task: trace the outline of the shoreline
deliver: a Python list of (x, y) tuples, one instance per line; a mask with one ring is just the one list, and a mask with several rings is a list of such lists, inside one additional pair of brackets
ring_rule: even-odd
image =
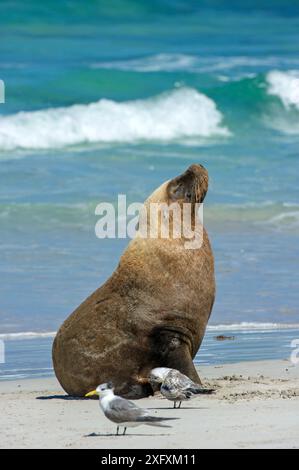
[[(287, 328), (257, 329), (253, 330), (243, 329), (236, 330), (232, 328), (212, 330), (208, 328), (199, 350), (194, 359), (195, 366), (201, 367), (240, 362), (276, 360), (289, 359), (294, 349), (293, 340), (299, 337), (299, 329)], [(50, 377), (54, 375), (52, 360), (52, 347), (53, 337), (37, 337), (31, 338), (27, 336), (23, 338), (11, 338), (3, 342), (5, 353), (5, 362), (0, 365), (0, 383), (6, 381), (23, 380)]]
[(107, 420), (99, 409), (97, 401), (67, 397), (55, 378), (11, 380), (0, 382), (0, 412), (2, 420), (0, 448), (125, 448), (129, 445), (140, 448), (299, 448), (299, 424), (297, 419), (299, 400), (299, 366), (292, 365), (289, 360), (274, 360), (270, 361), (257, 361), (197, 367), (204, 384), (216, 389), (214, 396), (203, 396), (184, 403), (182, 410), (172, 410), (172, 404), (160, 396), (152, 397), (136, 401), (139, 406), (150, 408), (159, 416), (172, 416), (181, 418), (170, 428), (159, 428), (144, 426), (129, 429), (127, 436), (114, 437), (115, 425)]
[[(207, 325), (206, 332), (221, 331), (251, 332), (258, 331), (263, 332), (267, 331), (288, 330), (299, 330), (299, 323), (289, 323), (267, 322), (247, 322), (242, 322), (236, 323), (224, 323), (214, 324), (212, 323)], [(30, 340), (42, 338), (54, 338), (58, 331), (43, 331), (45, 330), (37, 331), (33, 331), (17, 331), (0, 333), (0, 339), (8, 341), (15, 340), (13, 341), (22, 340)]]

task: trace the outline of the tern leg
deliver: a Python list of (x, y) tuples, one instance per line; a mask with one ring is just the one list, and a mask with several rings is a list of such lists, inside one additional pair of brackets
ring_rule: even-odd
[(119, 434), (119, 426), (117, 426), (116, 436), (120, 435)]
[(125, 435), (127, 427), (124, 427), (123, 435)]
[(173, 409), (174, 408), (176, 408), (176, 401), (174, 401)]
[(182, 401), (180, 401), (178, 407), (179, 408), (181, 408), (181, 405)]

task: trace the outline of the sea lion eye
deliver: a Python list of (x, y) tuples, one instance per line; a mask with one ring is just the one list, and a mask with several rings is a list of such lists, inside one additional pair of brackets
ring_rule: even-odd
[(181, 184), (179, 184), (172, 187), (170, 189), (170, 194), (172, 198), (179, 199), (183, 197), (184, 197), (184, 192), (183, 188)]

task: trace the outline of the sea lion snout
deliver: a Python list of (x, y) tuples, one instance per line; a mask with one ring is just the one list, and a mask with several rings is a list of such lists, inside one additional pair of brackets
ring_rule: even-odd
[(206, 175), (207, 173), (207, 171), (203, 165), (199, 164), (193, 164), (185, 171), (188, 171), (193, 172), (196, 176), (196, 174), (200, 175), (204, 172)]

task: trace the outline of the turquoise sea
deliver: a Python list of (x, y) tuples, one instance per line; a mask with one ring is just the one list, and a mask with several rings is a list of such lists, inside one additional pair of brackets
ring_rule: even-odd
[[(204, 218), (214, 250), (216, 265), (217, 295), (210, 326), (238, 325), (246, 341), (218, 343), (212, 339), (213, 329), (208, 332), (199, 361), (214, 363), (216, 351), (221, 348), (220, 360), (224, 362), (282, 357), (292, 337), (299, 337), (299, 274), (299, 2), (295, 0), (202, 0), (71, 0), (67, 1), (3, 0), (0, 4), (0, 77), (5, 83), (5, 100), (0, 109), (0, 339), (12, 334), (34, 332), (33, 338), (10, 336), (6, 343), (7, 365), (0, 364), (0, 377), (14, 374), (19, 377), (37, 375), (31, 369), (52, 371), (49, 354), (52, 336), (44, 338), (41, 334), (55, 331), (70, 312), (112, 273), (128, 240), (98, 240), (94, 233), (96, 204), (106, 201), (116, 203), (118, 194), (126, 194), (129, 202), (141, 201), (163, 181), (180, 173), (193, 162), (203, 163), (209, 171), (210, 186), (204, 209)], [(264, 347), (256, 347), (256, 330), (264, 341)]]

